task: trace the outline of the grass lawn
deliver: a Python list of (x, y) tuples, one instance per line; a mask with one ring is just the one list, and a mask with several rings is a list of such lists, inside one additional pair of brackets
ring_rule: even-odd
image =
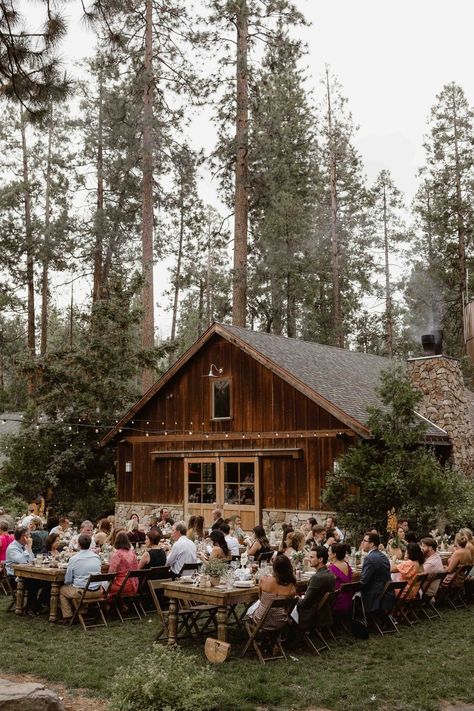
[[(474, 649), (474, 609), (444, 612), (443, 619), (424, 623), (413, 629), (403, 627), (401, 635), (381, 637), (372, 635), (368, 641), (358, 641), (350, 637), (340, 640), (331, 652), (317, 658), (305, 650), (287, 662), (272, 662), (262, 668), (253, 656), (244, 660), (234, 659), (216, 669), (226, 696), (225, 711), (277, 710), (282, 711), (322, 708), (334, 711), (433, 711), (440, 708), (442, 701), (474, 702), (474, 677), (472, 664)], [(46, 618), (19, 618), (7, 610), (7, 598), (0, 598), (0, 673), (31, 674), (49, 681), (63, 683), (68, 689), (83, 688), (92, 696), (107, 698), (110, 681), (118, 667), (133, 664), (136, 655), (151, 648), (155, 633), (156, 620), (121, 624), (114, 622), (106, 629), (94, 629), (84, 633), (80, 627), (71, 630), (50, 624)], [(187, 650), (192, 657), (192, 664), (206, 664), (202, 646), (190, 643)]]

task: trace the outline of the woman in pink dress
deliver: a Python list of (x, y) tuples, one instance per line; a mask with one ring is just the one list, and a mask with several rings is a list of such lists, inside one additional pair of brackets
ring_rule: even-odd
[[(343, 584), (352, 582), (352, 569), (345, 560), (347, 549), (345, 545), (341, 543), (332, 543), (329, 549), (329, 561), (328, 570), (336, 577), (335, 586), (335, 590), (339, 590)], [(349, 614), (352, 608), (352, 601), (353, 593), (349, 592), (342, 592), (337, 597), (333, 605), (333, 612), (340, 615), (345, 615)]]
[(8, 523), (4, 521), (0, 521), (0, 562), (4, 562), (6, 558), (6, 550), (10, 543), (14, 540), (14, 536), (8, 533)]
[[(118, 591), (129, 571), (138, 569), (138, 562), (135, 551), (132, 547), (127, 534), (124, 530), (117, 534), (114, 545), (115, 550), (110, 558), (109, 569), (109, 573), (117, 573), (116, 577), (109, 589), (108, 596), (110, 598), (117, 594)], [(132, 595), (136, 592), (138, 585), (137, 579), (128, 579), (121, 594)]]

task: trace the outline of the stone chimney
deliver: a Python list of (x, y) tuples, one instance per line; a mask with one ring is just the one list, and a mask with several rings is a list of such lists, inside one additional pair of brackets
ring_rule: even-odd
[(452, 453), (451, 457), (453, 466), (467, 475), (474, 474), (474, 449), (473, 436), (469, 411), (468, 401), (465, 391), (462, 373), (459, 363), (456, 359), (443, 355), (434, 355), (407, 360), (407, 372), (414, 388), (420, 391), (424, 397), (418, 406), (419, 413), (447, 432), (452, 444)]

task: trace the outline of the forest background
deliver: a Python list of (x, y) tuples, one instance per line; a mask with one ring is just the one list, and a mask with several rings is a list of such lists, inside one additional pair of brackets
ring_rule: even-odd
[[(344, 88), (329, 66), (321, 66), (319, 78), (308, 75), (304, 3), (287, 0), (207, 0), (178, 2), (99, 0), (80, 9), (96, 50), (76, 68), (60, 60), (68, 29), (67, 4), (43, 2), (35, 11), (34, 27), (25, 3), (0, 2), (0, 77), (2, 116), (0, 131), (0, 410), (22, 412), (22, 435), (2, 440), (9, 461), (2, 484), (5, 496), (49, 493), (59, 508), (92, 516), (106, 510), (114, 494), (113, 451), (99, 448), (99, 439), (118, 417), (214, 320), (392, 357), (418, 353), (420, 333), (443, 327), (447, 353), (462, 359), (468, 383), (472, 376), (464, 352), (463, 308), (472, 292), (474, 157), (473, 112), (464, 90), (455, 80), (441, 86), (426, 110), (428, 118), (413, 201), (405, 200), (387, 164), (370, 182), (356, 144), (357, 129)], [(170, 310), (169, 336), (156, 338), (156, 274), (167, 284), (159, 306)], [(206, 151), (192, 140), (197, 118), (207, 122), (214, 139)]]

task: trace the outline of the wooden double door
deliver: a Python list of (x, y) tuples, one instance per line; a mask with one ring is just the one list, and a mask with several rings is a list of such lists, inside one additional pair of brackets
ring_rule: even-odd
[(185, 487), (184, 496), (186, 517), (194, 515), (203, 515), (206, 527), (212, 524), (212, 510), (220, 509), (224, 518), (235, 516), (241, 516), (241, 527), (245, 530), (251, 530), (259, 523), (260, 513), (258, 457), (223, 457), (216, 455), (215, 457), (201, 458), (186, 458), (184, 462), (185, 470)]

